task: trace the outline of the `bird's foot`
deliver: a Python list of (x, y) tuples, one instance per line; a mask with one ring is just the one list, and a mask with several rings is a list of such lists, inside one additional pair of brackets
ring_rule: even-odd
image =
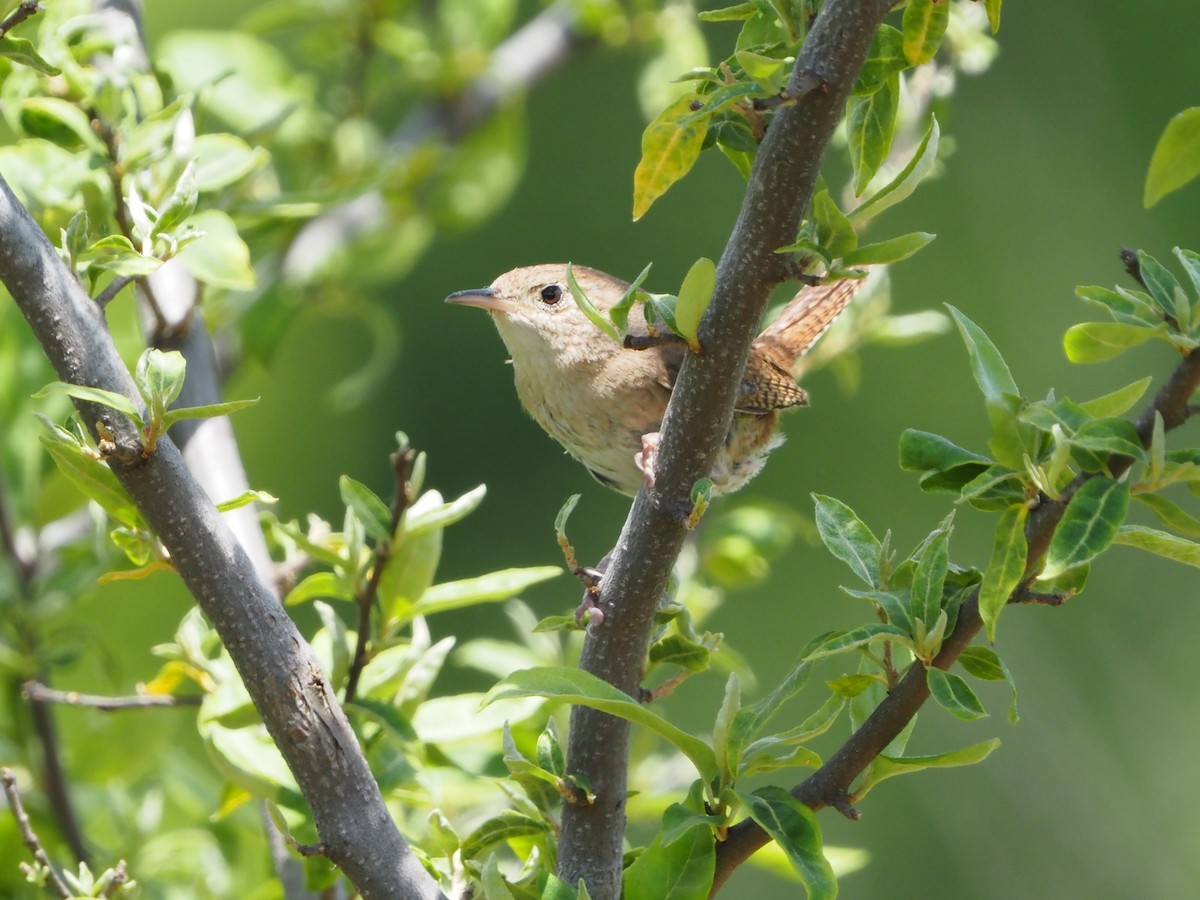
[(642, 436), (642, 450), (635, 454), (634, 461), (636, 466), (643, 474), (647, 487), (653, 487), (655, 483), (655, 465), (657, 452), (660, 444), (661, 436), (660, 432), (651, 432)]

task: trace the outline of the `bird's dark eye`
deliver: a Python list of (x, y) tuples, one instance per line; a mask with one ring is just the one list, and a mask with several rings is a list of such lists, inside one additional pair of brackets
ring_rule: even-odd
[(563, 292), (561, 286), (553, 283), (542, 288), (540, 292), (540, 296), (543, 302), (553, 305), (561, 299)]

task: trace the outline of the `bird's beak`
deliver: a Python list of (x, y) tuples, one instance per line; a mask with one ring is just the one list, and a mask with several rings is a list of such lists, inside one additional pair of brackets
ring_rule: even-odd
[(512, 306), (511, 302), (502, 296), (494, 288), (489, 287), (455, 292), (444, 299), (446, 303), (476, 307), (493, 312), (507, 312), (511, 310)]

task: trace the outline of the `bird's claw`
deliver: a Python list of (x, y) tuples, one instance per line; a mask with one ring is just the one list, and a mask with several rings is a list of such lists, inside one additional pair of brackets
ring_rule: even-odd
[(655, 483), (656, 456), (660, 444), (661, 436), (659, 432), (651, 432), (642, 436), (642, 450), (634, 455), (635, 466), (643, 473), (647, 487), (653, 487)]

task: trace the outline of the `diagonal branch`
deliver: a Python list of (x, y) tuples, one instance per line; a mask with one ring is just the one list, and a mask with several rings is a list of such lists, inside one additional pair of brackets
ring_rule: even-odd
[[(135, 459), (141, 453), (137, 427), (112, 410), (92, 403), (79, 403), (80, 413), (94, 435), (103, 420), (119, 450), (109, 464), (169, 552), (179, 573), (224, 642), (268, 730), (296, 778), (331, 857), (366, 897), (439, 898), (440, 892), (396, 829), (355, 737), (315, 657), (272, 591), (257, 575), (251, 561), (190, 472), (171, 440), (162, 440), (149, 458), (125, 467), (116, 459)], [(59, 259), (52, 245), (0, 178), (0, 279), (14, 298), (62, 380), (119, 392), (132, 399), (138, 395), (98, 310)]]
[[(831, 805), (846, 813), (849, 809), (848, 796), (852, 782), (908, 724), (929, 696), (925, 667), (915, 662), (905, 676), (850, 738), (816, 772), (792, 790), (792, 795), (815, 811)], [(1161, 415), (1168, 430), (1186, 422), (1189, 399), (1200, 384), (1200, 352), (1193, 351), (1177, 365), (1150, 405), (1139, 416), (1137, 425), (1144, 445), (1149, 445), (1156, 413)], [(1043, 497), (1038, 507), (1031, 513), (1026, 530), (1028, 549), (1026, 572), (1032, 572), (1046, 552), (1071, 496), (1090, 475), (1079, 475), (1057, 500)], [(755, 821), (747, 819), (727, 831), (727, 839), (717, 847), (717, 864), (712, 893), (716, 893), (736, 867), (771, 839)], [(977, 590), (962, 605), (953, 634), (948, 636), (933, 664), (947, 670), (981, 630)], [(1131, 457), (1113, 455), (1107, 466), (1114, 477), (1120, 477), (1133, 463)], [(1020, 601), (1021, 585), (1009, 602)]]
[[(731, 421), (734, 393), (771, 289), (790, 277), (785, 258), (773, 251), (792, 242), (811, 196), (826, 145), (835, 129), (876, 30), (892, 4), (887, 0), (830, 0), (821, 8), (797, 60), (786, 92), (796, 101), (778, 111), (760, 148), (738, 219), (719, 264), (713, 301), (701, 325), (700, 341), (706, 352), (687, 356), (664, 421), (654, 488), (640, 490), (617, 543), (601, 587), (600, 603), (606, 622), (586, 639), (580, 666), (636, 696), (654, 610), (681, 547), (692, 484), (708, 474)], [(572, 709), (567, 771), (587, 780), (599, 799), (590, 807), (566, 807), (557, 874), (570, 885), (585, 879), (592, 897), (612, 898), (620, 895), (622, 846), (624, 833), (628, 727), (625, 722), (582, 707)]]

